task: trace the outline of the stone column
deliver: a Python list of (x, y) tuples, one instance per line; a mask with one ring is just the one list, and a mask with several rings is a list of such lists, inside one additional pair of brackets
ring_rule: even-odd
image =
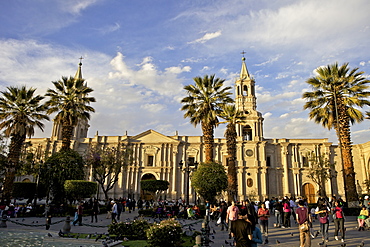
[(281, 151), (282, 165), (284, 170), (282, 178), (283, 178), (283, 192), (284, 196), (289, 194), (289, 174), (288, 159), (288, 155), (289, 155), (288, 151), (288, 147), (289, 143), (281, 143), (281, 147), (282, 147)]

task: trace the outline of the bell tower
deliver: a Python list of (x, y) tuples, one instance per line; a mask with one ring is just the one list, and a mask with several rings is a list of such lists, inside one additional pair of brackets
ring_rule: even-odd
[(256, 103), (255, 86), (255, 82), (253, 78), (251, 78), (246, 66), (244, 54), (246, 52), (243, 52), (242, 65), (240, 74), (239, 78), (235, 81), (235, 102), (237, 110), (244, 113), (245, 119), (245, 123), (239, 124), (237, 126), (237, 135), (243, 139), (243, 141), (261, 141), (263, 138), (263, 118), (261, 113), (256, 110), (257, 106)]
[[(74, 127), (72, 140), (77, 140), (81, 138), (86, 138), (87, 136), (88, 129), (90, 126), (87, 120), (80, 120), (82, 119), (78, 120), (77, 125)], [(55, 140), (61, 140), (62, 138), (62, 126), (59, 122), (54, 121), (51, 138)], [(82, 74), (82, 68), (81, 70), (82, 64), (82, 57), (80, 57), (80, 60), (79, 65), (74, 77), (75, 80), (82, 79), (83, 79)]]

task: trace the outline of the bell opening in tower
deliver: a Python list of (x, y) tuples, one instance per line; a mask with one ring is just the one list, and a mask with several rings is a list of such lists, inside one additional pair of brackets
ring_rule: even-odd
[(244, 126), (243, 129), (242, 134), (244, 142), (245, 141), (251, 141), (252, 139), (252, 130), (250, 126), (248, 125), (246, 126)]

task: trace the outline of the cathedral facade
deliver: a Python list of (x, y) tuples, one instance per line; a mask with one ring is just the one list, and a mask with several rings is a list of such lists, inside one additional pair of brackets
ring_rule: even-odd
[[(237, 109), (245, 114), (247, 121), (241, 125), (237, 125), (237, 157), (238, 199), (252, 198), (259, 200), (266, 198), (287, 196), (306, 197), (309, 202), (317, 202), (319, 187), (307, 177), (309, 166), (308, 153), (322, 155), (335, 164), (335, 168), (330, 170), (330, 178), (325, 184), (326, 195), (330, 197), (334, 195), (345, 199), (343, 171), (339, 148), (326, 138), (318, 139), (264, 139), (263, 134), (263, 118), (261, 113), (257, 111), (257, 101), (255, 93), (255, 81), (249, 74), (243, 57), (240, 75), (235, 82), (235, 102)], [(202, 136), (182, 136), (177, 133), (173, 136), (166, 136), (151, 129), (133, 136), (126, 135), (118, 136), (101, 136), (97, 134), (91, 138), (87, 138), (88, 122), (79, 122), (74, 131), (74, 137), (72, 141), (73, 149), (83, 155), (91, 145), (115, 146), (119, 144), (130, 148), (133, 152), (133, 161), (127, 168), (122, 171), (119, 181), (110, 192), (110, 197), (129, 197), (137, 199), (143, 196), (140, 186), (141, 179), (158, 179), (170, 181), (169, 189), (165, 193), (166, 199), (186, 198), (189, 192), (189, 202), (195, 202), (197, 196), (191, 187), (191, 180), (188, 193), (187, 188), (187, 174), (179, 164), (186, 162), (201, 162), (205, 160), (204, 148)], [(353, 146), (353, 153), (357, 184), (358, 194), (369, 193), (362, 183), (369, 178), (370, 160), (370, 142)], [(51, 154), (57, 152), (61, 146), (61, 126), (54, 123), (51, 138), (32, 138), (27, 140), (31, 145), (32, 150), (44, 159), (45, 154)], [(227, 150), (226, 145), (226, 139), (216, 137), (214, 147), (214, 160), (226, 165)], [(82, 78), (81, 67), (81, 62), (76, 74), (76, 78)], [(88, 175), (87, 179), (92, 180), (92, 176)]]

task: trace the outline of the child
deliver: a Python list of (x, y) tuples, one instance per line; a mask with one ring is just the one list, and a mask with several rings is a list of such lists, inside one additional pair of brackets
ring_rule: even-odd
[(313, 219), (317, 219), (317, 217), (316, 210), (313, 206), (310, 211), (311, 215), (312, 220)]

